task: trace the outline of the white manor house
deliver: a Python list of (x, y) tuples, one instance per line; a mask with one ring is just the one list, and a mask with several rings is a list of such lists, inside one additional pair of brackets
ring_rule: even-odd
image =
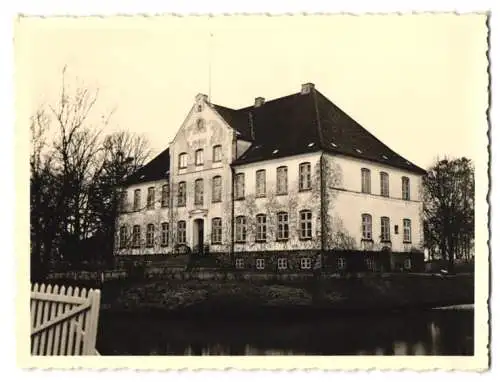
[(314, 267), (321, 253), (321, 267), (342, 270), (358, 268), (381, 270), (390, 268), (411, 269), (423, 265), (423, 205), (421, 193), (423, 170), (389, 148), (319, 92), (312, 83), (306, 83), (297, 93), (268, 101), (259, 96), (251, 106), (234, 109), (210, 103), (206, 95), (199, 94), (169, 147), (127, 179), (120, 185), (122, 200), (121, 211), (116, 223), (115, 254), (123, 256), (175, 256), (180, 253), (191, 253), (214, 257), (218, 263), (242, 269), (269, 270), (308, 270)]

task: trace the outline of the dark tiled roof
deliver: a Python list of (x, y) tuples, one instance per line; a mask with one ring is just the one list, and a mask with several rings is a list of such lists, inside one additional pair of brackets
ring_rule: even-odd
[(170, 155), (168, 147), (167, 149), (163, 151), (153, 159), (138, 170), (123, 181), (122, 185), (126, 186), (129, 185), (164, 179), (168, 178), (168, 172), (170, 168)]
[[(249, 163), (297, 154), (322, 150), (373, 161), (414, 172), (424, 174), (424, 170), (404, 158), (392, 150), (375, 137), (314, 88), (307, 94), (298, 93), (277, 99), (269, 101), (258, 107), (252, 106), (237, 110), (225, 109), (221, 116), (225, 118), (224, 113), (230, 116), (231, 120), (225, 120), (238, 131), (242, 137), (252, 137), (252, 146), (239, 158), (232, 163), (235, 165)], [(249, 116), (245, 125), (245, 116)]]

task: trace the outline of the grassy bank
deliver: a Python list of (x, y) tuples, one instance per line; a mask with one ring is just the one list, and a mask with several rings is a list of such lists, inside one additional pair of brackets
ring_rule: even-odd
[(129, 282), (122, 281), (103, 285), (102, 310), (144, 314), (153, 312), (175, 317), (196, 317), (201, 315), (254, 318), (262, 316), (268, 319), (274, 316), (283, 317), (298, 317), (334, 312), (362, 310), (417, 309), (457, 304), (469, 304), (474, 302), (474, 275), (461, 275), (446, 277), (404, 274), (372, 277), (346, 278), (292, 282), (274, 282), (179, 280), (147, 281)]

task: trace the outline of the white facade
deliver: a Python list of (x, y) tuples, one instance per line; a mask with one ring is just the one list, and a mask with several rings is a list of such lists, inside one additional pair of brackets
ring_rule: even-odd
[[(378, 251), (387, 246), (396, 252), (422, 251), (423, 227), (421, 186), (422, 180), (420, 175), (381, 163), (325, 152), (319, 149), (310, 153), (265, 160), (231, 167), (231, 163), (249, 147), (251, 143), (237, 139), (238, 135), (207, 101), (206, 96), (199, 95), (187, 117), (170, 145), (170, 168), (164, 179), (132, 185), (126, 188), (127, 201), (125, 210), (116, 221), (116, 253), (126, 255), (168, 254), (174, 252), (177, 244), (184, 244), (193, 249), (202, 244), (209, 246), (210, 252), (243, 252), (291, 250), (349, 249)], [(241, 174), (244, 178), (244, 198), (233, 198), (233, 179)], [(286, 168), (286, 192), (279, 194), (277, 190), (278, 168)], [(265, 195), (258, 195), (256, 188), (256, 171), (265, 171)], [(309, 171), (308, 187), (302, 190), (299, 184), (301, 164)], [(370, 171), (370, 192), (362, 192), (362, 168)], [(381, 217), (388, 218), (389, 241), (381, 239)], [(381, 196), (381, 171), (388, 175), (388, 196)], [(221, 198), (214, 199), (214, 177), (220, 177)], [(407, 177), (409, 184), (409, 200), (403, 199), (402, 178)], [(369, 215), (371, 220), (369, 240), (362, 222), (362, 215)], [(133, 208), (135, 190), (141, 190), (141, 204), (136, 212)], [(155, 190), (154, 206), (147, 207), (148, 190), (153, 186)], [(179, 202), (179, 188), (182, 182), (186, 188), (185, 204)], [(203, 185), (202, 200), (195, 195), (195, 184)], [(140, 242), (133, 240), (134, 225), (140, 227)], [(162, 188), (168, 184), (168, 202), (162, 201)], [(153, 242), (148, 237), (148, 225), (154, 225)], [(241, 217), (245, 219), (245, 235), (241, 235)], [(161, 232), (168, 223), (168, 241)], [(285, 238), (282, 218), (287, 213)], [(217, 220), (220, 232), (214, 232), (214, 225)], [(125, 230), (128, 236), (127, 244), (123, 239)], [(321, 240), (322, 231), (326, 236)]]

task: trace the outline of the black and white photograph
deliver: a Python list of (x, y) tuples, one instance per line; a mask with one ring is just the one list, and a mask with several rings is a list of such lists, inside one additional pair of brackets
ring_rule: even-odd
[[(255, 15), (218, 15), (126, 17), (18, 17), (15, 31), (17, 130), (26, 147), (16, 171), (27, 174), (19, 189), (29, 202), (20, 237), (25, 251), (19, 275), (23, 289), (19, 324), (27, 335), (18, 340), (27, 363), (38, 367), (94, 365), (141, 368), (145, 359), (157, 359), (161, 368), (189, 365), (232, 367), (251, 361), (253, 366), (320, 367), (324, 355), (338, 368), (354, 367), (483, 369), (488, 366), (488, 104), (487, 14), (429, 14), (259, 16)], [(336, 363), (337, 356), (345, 356), (346, 362)]]

